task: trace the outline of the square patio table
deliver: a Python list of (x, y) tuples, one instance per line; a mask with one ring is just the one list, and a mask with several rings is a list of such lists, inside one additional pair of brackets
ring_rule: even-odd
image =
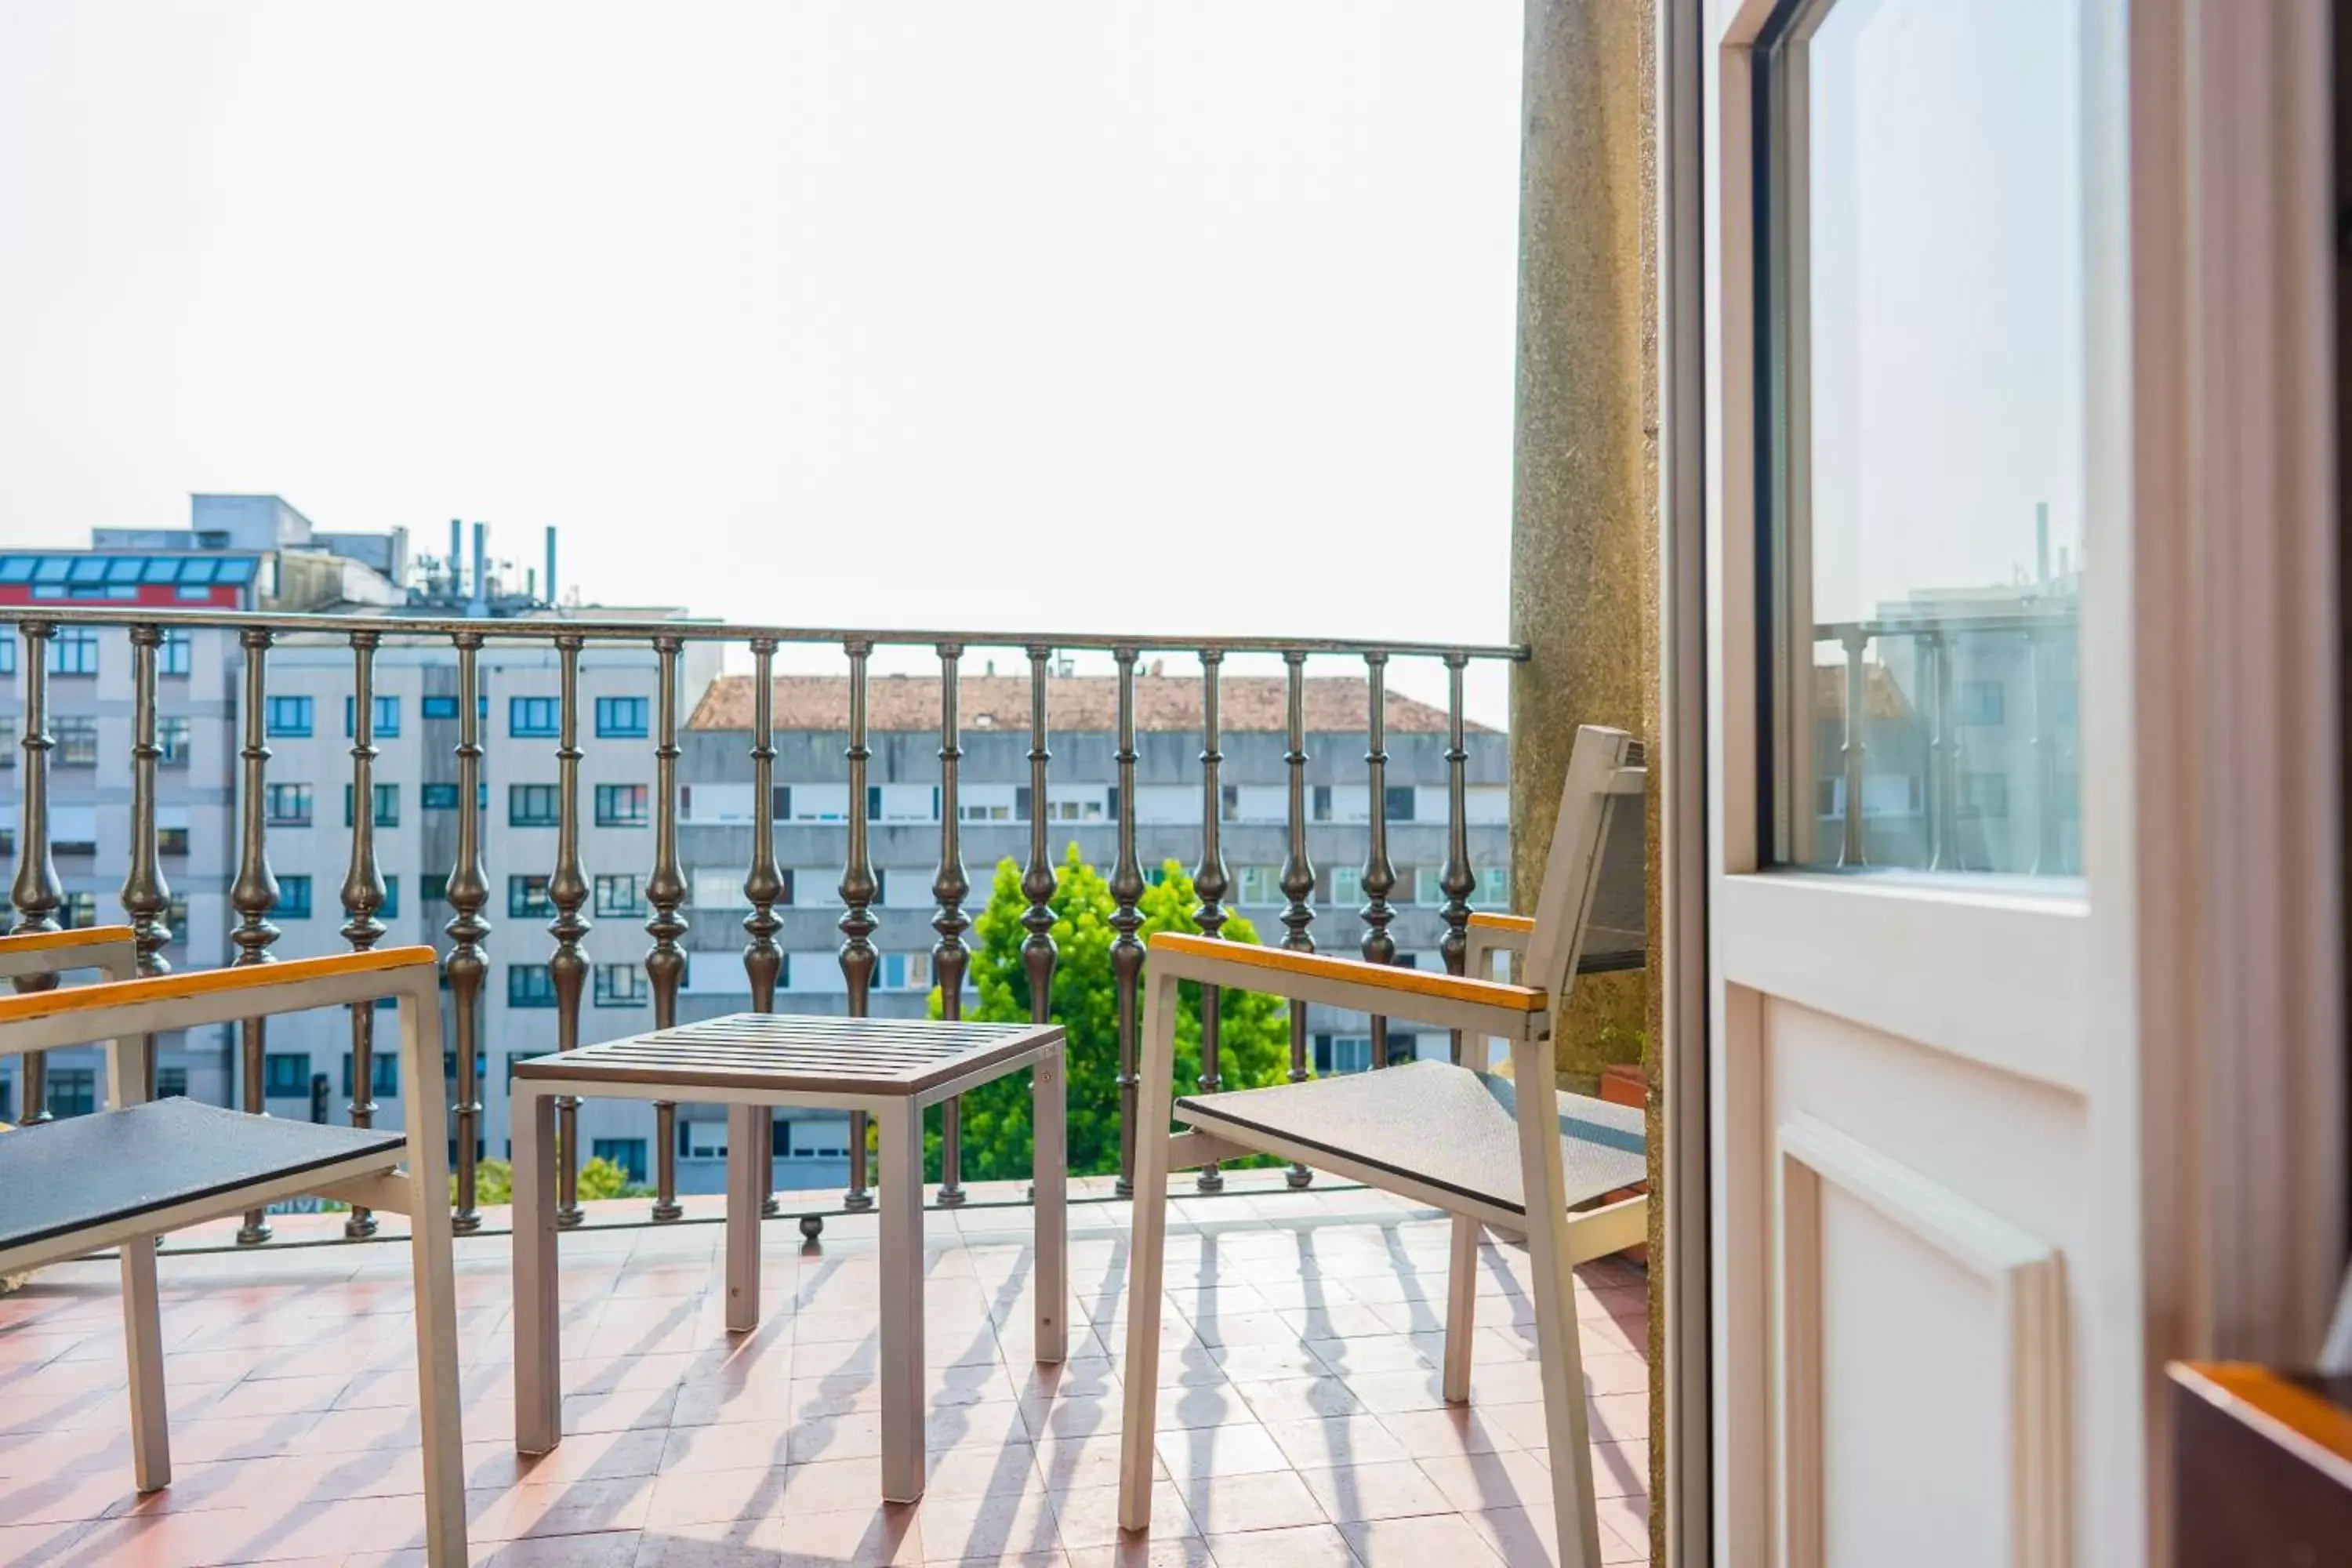
[(745, 1013), (587, 1046), (517, 1063), (512, 1079), (516, 1444), (523, 1454), (547, 1453), (560, 1442), (561, 1378), (554, 1182), (556, 1096), (724, 1103), (730, 1108), (726, 1226), (727, 1331), (750, 1332), (760, 1321), (761, 1120), (785, 1106), (865, 1110), (879, 1130), (877, 1184), (880, 1235), (879, 1347), (884, 1499), (900, 1503), (919, 1500), (924, 1484), (923, 1109), (1028, 1066), (1034, 1079), (1036, 1360), (1055, 1364), (1066, 1358), (1067, 1310), (1065, 1030), (1057, 1026)]

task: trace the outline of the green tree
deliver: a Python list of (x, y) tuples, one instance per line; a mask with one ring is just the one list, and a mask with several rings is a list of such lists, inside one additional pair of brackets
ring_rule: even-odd
[[(1110, 956), (1115, 903), (1104, 876), (1070, 844), (1050, 904), (1058, 959), (1052, 983), (1051, 1016), (1067, 1030), (1068, 1166), (1073, 1173), (1104, 1173), (1118, 1168), (1119, 1147), (1118, 1000)], [(1027, 900), (1020, 889), (1020, 869), (1008, 858), (998, 865), (987, 906), (974, 922), (972, 963), (963, 1016), (971, 1021), (1027, 1022), (1031, 1016), (1031, 986), (1021, 959)], [(1032, 1100), (1027, 1073), (986, 1084), (962, 1097), (964, 1175), (971, 1181), (1027, 1176), (1032, 1163)], [(1226, 990), (1221, 1012), (1220, 1066), (1223, 1088), (1237, 1089), (1279, 1082), (1286, 1076), (1289, 1043), (1287, 1005), (1263, 994)], [(1190, 876), (1171, 860), (1139, 901), (1139, 941), (1161, 931), (1197, 932), (1195, 891)], [(1176, 1081), (1180, 1090), (1193, 1087), (1200, 1075), (1199, 987), (1184, 984), (1177, 1027)], [(941, 1179), (939, 1112), (933, 1111), (927, 1134), (927, 1173), (932, 1182)], [(1227, 940), (1255, 943), (1257, 936), (1250, 921), (1233, 914), (1222, 930)], [(929, 999), (929, 1016), (941, 1016), (941, 995), (935, 986)]]

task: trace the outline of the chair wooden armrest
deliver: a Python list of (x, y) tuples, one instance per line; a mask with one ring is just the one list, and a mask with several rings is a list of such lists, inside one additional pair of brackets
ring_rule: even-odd
[(0, 936), (0, 980), (50, 976), (76, 970), (95, 968), (112, 979), (129, 979), (137, 973), (135, 936), (130, 927), (118, 925)]
[(436, 955), (432, 948), (414, 946), (285, 961), (274, 963), (106, 982), (67, 989), (0, 996), (0, 1055), (16, 1054), (313, 1008), (357, 1004), (395, 994), (414, 994), (421, 1005), (437, 1005)]
[(1548, 1032), (1549, 996), (1531, 987), (1375, 963), (1359, 959), (1275, 948), (1165, 931), (1149, 939), (1150, 963), (1175, 977), (1519, 1040), (1539, 1037)]
[(1492, 955), (1497, 952), (1525, 954), (1528, 951), (1537, 924), (1532, 917), (1507, 913), (1473, 910), (1469, 916), (1465, 935), (1463, 968), (1465, 974), (1482, 979), (1492, 979), (1494, 967)]

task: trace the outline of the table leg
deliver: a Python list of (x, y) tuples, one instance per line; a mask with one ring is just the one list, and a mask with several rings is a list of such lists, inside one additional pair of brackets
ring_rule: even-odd
[(516, 1079), (511, 1105), (513, 1138), (512, 1199), (516, 1446), (527, 1455), (550, 1452), (561, 1439), (560, 1303), (557, 1273), (557, 1233), (551, 1187), (555, 1178), (555, 1102), (551, 1096), (532, 1090), (526, 1080)]
[(766, 1187), (761, 1168), (767, 1149), (761, 1128), (771, 1114), (763, 1105), (730, 1105), (728, 1111), (729, 1136), (725, 1235), (727, 1292), (724, 1324), (728, 1332), (749, 1333), (758, 1327), (761, 1312), (761, 1227)]
[(889, 1101), (875, 1112), (879, 1133), (880, 1243), (880, 1359), (883, 1494), (887, 1501), (911, 1503), (920, 1500), (925, 1478), (923, 1187), (922, 1114), (910, 1097)]
[(1060, 1363), (1066, 1358), (1068, 1310), (1065, 1051), (1058, 1047), (1033, 1065), (1033, 1086), (1035, 1328), (1034, 1359), (1041, 1363)]

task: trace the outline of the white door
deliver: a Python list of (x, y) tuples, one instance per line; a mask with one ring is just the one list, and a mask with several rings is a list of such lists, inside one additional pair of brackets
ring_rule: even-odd
[[(2200, 590), (2141, 545), (2172, 496), (2131, 498), (2165, 454), (2150, 414), (2199, 367), (2156, 352), (2170, 329), (2134, 316), (2134, 284), (2186, 270), (2187, 238), (2150, 245), (2148, 120), (2133, 124), (2134, 10), (2115, 0), (1709, 0), (1700, 42), (1705, 212), (1706, 714), (1710, 1527), (1717, 1563), (1881, 1565), (2127, 1563), (2146, 1555), (2148, 1313), (2149, 1173), (2162, 1168), (2142, 1070), (2151, 1022), (2150, 929), (2197, 930), (2183, 904), (2149, 900), (2150, 835), (2198, 820), (2195, 727), (2280, 698), (2263, 659), (2211, 673), (2185, 741), (2138, 698), (2194, 621), (2159, 614), (2153, 585)], [(2270, 560), (2212, 627), (2222, 643), (2298, 590)], [(2322, 838), (2246, 852), (2333, 855)], [(2174, 957), (2228, 967), (2183, 940)]]

